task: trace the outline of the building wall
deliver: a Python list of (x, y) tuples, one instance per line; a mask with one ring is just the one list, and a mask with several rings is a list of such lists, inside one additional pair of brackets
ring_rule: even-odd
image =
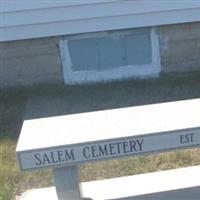
[(62, 74), (60, 65), (59, 61), (58, 38), (49, 38), (47, 39), (37, 39), (20, 41), (16, 41), (0, 43), (0, 86), (13, 86), (28, 85), (48, 83), (53, 83), (51, 84), (62, 82)]
[[(55, 84), (59, 83), (63, 84), (63, 75), (60, 60), (59, 49), (58, 44), (61, 37), (53, 37), (51, 38), (36, 39), (5, 42), (0, 43), (0, 86), (16, 86), (25, 85), (44, 84), (48, 83)], [(190, 23), (174, 25), (170, 25), (160, 26), (160, 53), (161, 57), (162, 73), (179, 73), (200, 70), (200, 22), (195, 23)]]
[(197, 23), (191, 23), (174, 25), (162, 26), (160, 28), (160, 44), (161, 58), (162, 72), (165, 73), (182, 72), (186, 72), (200, 70), (200, 24), (199, 22)]

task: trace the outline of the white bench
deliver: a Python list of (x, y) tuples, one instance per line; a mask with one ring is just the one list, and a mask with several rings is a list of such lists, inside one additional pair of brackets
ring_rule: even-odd
[(133, 107), (71, 115), (47, 118), (32, 120), (28, 120), (24, 122), (17, 146), (17, 154), (21, 170), (35, 170), (48, 167), (53, 168), (56, 189), (59, 200), (69, 200), (82, 199), (82, 194), (79, 181), (78, 170), (78, 166), (82, 163), (117, 158), (127, 156), (136, 156), (159, 152), (196, 147), (200, 147), (200, 99), (189, 100)]

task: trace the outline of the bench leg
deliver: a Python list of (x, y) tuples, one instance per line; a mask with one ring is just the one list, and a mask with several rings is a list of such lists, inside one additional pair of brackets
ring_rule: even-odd
[(71, 166), (73, 167), (54, 168), (53, 171), (54, 175), (54, 179), (58, 200), (81, 200), (81, 193), (79, 185), (79, 177), (78, 168), (75, 166)]

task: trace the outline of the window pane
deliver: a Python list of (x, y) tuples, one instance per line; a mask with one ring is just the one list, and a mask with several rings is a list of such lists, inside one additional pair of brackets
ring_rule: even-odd
[(136, 65), (148, 64), (152, 62), (151, 37), (150, 29), (142, 29), (142, 30), (120, 32), (116, 35), (115, 33), (102, 36), (103, 37), (92, 38), (85, 39), (69, 40), (69, 48), (73, 69), (73, 71), (81, 71), (100, 70), (104, 70), (109, 69), (116, 68), (120, 66), (132, 65)]
[(98, 54), (97, 43), (97, 39), (81, 39), (79, 40), (73, 40), (69, 41), (69, 49), (71, 57), (73, 68), (74, 71), (89, 70), (93, 70), (98, 68)]
[(121, 37), (117, 37), (107, 36), (108, 37), (100, 38), (99, 41), (99, 51), (100, 65), (100, 69), (107, 69), (122, 66), (126, 65), (125, 59), (124, 54), (125, 56), (125, 51), (123, 47), (123, 41)]
[(151, 40), (150, 31), (146, 30), (148, 31), (143, 31), (131, 34), (131, 35), (124, 35), (126, 53), (127, 65), (147, 64), (151, 63), (152, 59), (151, 44)]

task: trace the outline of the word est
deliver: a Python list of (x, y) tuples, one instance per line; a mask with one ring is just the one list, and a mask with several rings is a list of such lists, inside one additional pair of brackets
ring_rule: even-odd
[(188, 134), (180, 135), (180, 143), (183, 144), (193, 143), (194, 139), (194, 133), (190, 133)]

